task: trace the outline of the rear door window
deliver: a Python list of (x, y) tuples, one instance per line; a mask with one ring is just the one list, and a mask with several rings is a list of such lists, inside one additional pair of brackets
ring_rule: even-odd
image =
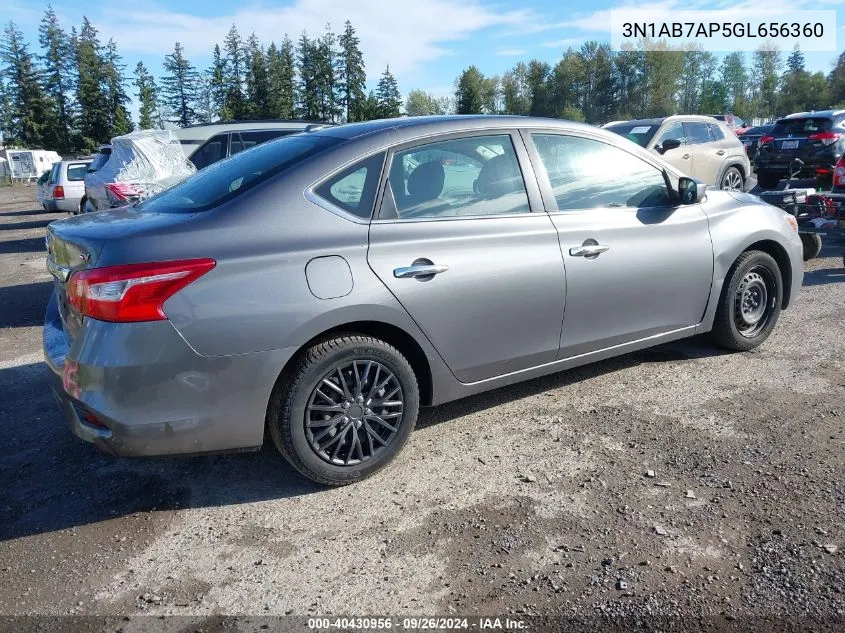
[(711, 140), (716, 141), (722, 140), (726, 137), (720, 126), (715, 124), (707, 124), (710, 134)]
[(88, 167), (87, 163), (75, 163), (67, 165), (67, 181), (83, 181)]
[(236, 197), (269, 178), (298, 163), (342, 142), (342, 139), (328, 136), (297, 135), (271, 143), (263, 144), (252, 151), (242, 153), (220, 161), (202, 170), (175, 186), (141, 203), (140, 207), (146, 210), (168, 213), (188, 213), (208, 210)]
[(211, 138), (189, 158), (198, 170), (221, 160), (227, 156), (229, 137), (228, 133), (224, 133)]
[(708, 143), (711, 142), (710, 134), (708, 128), (708, 124), (703, 122), (684, 122), (683, 126), (688, 145)]
[(233, 155), (267, 141), (291, 134), (291, 130), (260, 130), (256, 131), (239, 132), (235, 131), (231, 132), (231, 138), (230, 155)]

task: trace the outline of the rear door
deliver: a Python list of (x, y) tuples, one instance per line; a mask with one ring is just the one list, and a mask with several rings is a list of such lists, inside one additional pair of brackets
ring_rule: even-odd
[(725, 149), (713, 142), (710, 133), (708, 123), (701, 121), (688, 121), (683, 123), (686, 138), (692, 155), (693, 167), (692, 176), (697, 179), (709, 185), (715, 185), (725, 154)]
[(524, 145), (518, 135), (508, 131), (496, 130), (434, 137), (401, 146), (390, 152), (386, 181), (378, 215), (370, 226), (369, 264), (433, 344), (456, 377), (463, 382), (477, 381), (553, 361), (557, 354), (565, 297), (565, 276), (557, 235), (549, 216), (543, 211), (536, 179), (528, 164)]
[(642, 158), (596, 138), (540, 131), (531, 133), (531, 157), (537, 171), (545, 203), (557, 231), (565, 265), (567, 290), (559, 358), (567, 358), (694, 326), (701, 321), (709, 297), (713, 271), (713, 255), (707, 218), (699, 204), (674, 206), (662, 170)]

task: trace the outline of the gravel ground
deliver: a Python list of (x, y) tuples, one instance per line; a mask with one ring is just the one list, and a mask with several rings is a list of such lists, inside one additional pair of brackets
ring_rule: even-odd
[(752, 353), (725, 354), (700, 338), (664, 346), (423, 411), (418, 427), (401, 456), (383, 474), (344, 489), (322, 489), (302, 479), (268, 446), (255, 454), (137, 461), (107, 457), (69, 434), (50, 396), (40, 354), (40, 329), (51, 283), (43, 265), (45, 224), (63, 215), (34, 211), (34, 187), (0, 188), (0, 482), (0, 615), (72, 615), (131, 616), (119, 625), (128, 632), (141, 615), (186, 615), (212, 630), (221, 615), (458, 614), (566, 616), (638, 626), (664, 616), (687, 630), (694, 625), (783, 628), (791, 621), (800, 631), (809, 620), (831, 628), (845, 624), (845, 353), (845, 275), (840, 254), (826, 246), (825, 257), (810, 262), (800, 301), (783, 315), (770, 341)]

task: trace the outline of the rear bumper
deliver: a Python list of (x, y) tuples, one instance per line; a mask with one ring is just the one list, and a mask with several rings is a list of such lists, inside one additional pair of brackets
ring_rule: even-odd
[(59, 200), (53, 199), (46, 199), (44, 202), (45, 209), (55, 212), (62, 211), (70, 213), (77, 211), (79, 207), (80, 198), (73, 199), (72, 197)]
[[(272, 388), (284, 364), (293, 353), (291, 349), (223, 357), (203, 357), (193, 351), (168, 321), (146, 323), (116, 324), (87, 319), (73, 342), (69, 342), (62, 327), (54, 293), (46, 311), (43, 338), (44, 354), (56, 400), (73, 433), (81, 439), (93, 443), (107, 453), (122, 456), (146, 456), (245, 450), (261, 447), (263, 440), (266, 410)], [(93, 424), (85, 419), (92, 416), (100, 424)]]

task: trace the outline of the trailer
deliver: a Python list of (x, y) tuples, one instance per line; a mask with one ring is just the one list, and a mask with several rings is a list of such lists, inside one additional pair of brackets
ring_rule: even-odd
[(14, 182), (28, 182), (36, 180), (45, 171), (49, 170), (54, 163), (58, 162), (62, 159), (57, 152), (46, 150), (14, 149), (0, 150), (0, 158), (6, 159), (10, 179)]

